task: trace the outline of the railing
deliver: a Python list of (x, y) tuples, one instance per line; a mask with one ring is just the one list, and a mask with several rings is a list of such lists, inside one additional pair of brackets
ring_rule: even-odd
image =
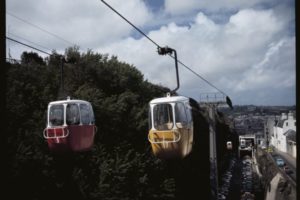
[[(63, 127), (59, 128), (45, 128), (43, 132), (43, 135), (45, 139), (55, 139), (64, 138), (68, 137), (69, 133), (69, 130)], [(49, 130), (53, 131), (54, 135), (51, 135), (51, 132), (49, 136)], [(58, 131), (59, 130), (61, 131)]]
[[(148, 135), (148, 139), (150, 143), (155, 144), (159, 144), (174, 143), (178, 142), (181, 138), (181, 134), (178, 132), (162, 131), (158, 131), (160, 132), (149, 133)], [(165, 134), (166, 133), (172, 134), (172, 139), (170, 140), (171, 139), (166, 139)], [(150, 134), (152, 134), (156, 135), (156, 138), (155, 139), (151, 139)], [(156, 133), (158, 133), (163, 136), (161, 137), (157, 136)], [(158, 141), (155, 140), (160, 140)]]

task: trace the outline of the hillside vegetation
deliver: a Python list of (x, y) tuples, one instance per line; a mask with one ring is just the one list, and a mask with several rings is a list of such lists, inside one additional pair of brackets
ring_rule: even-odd
[[(23, 52), (20, 63), (6, 63), (7, 79), (6, 103), (7, 107), (6, 114), (6, 144), (7, 168), (5, 172), (8, 178), (6, 191), (12, 200), (18, 198), (39, 200), (70, 199), (133, 200), (137, 199), (148, 200), (173, 200), (198, 198), (200, 187), (202, 196), (210, 196), (211, 192), (210, 180), (209, 139), (209, 122), (207, 110), (203, 107), (196, 117), (199, 123), (195, 123), (196, 133), (194, 137), (194, 145), (192, 153), (183, 160), (171, 162), (161, 161), (152, 155), (150, 144), (147, 139), (148, 129), (148, 102), (154, 98), (165, 96), (169, 89), (146, 81), (141, 72), (133, 66), (119, 61), (116, 57), (95, 53), (90, 50), (85, 53), (80, 53), (77, 47), (66, 48), (65, 54), (69, 62), (64, 64), (64, 91), (61, 90), (61, 57), (54, 52), (51, 56), (44, 59), (34, 52)], [(92, 150), (88, 152), (72, 153), (60, 155), (51, 153), (43, 136), (43, 131), (46, 126), (46, 120), (47, 106), (49, 102), (64, 99), (68, 96), (74, 99), (82, 99), (91, 102), (94, 110), (98, 130)], [(218, 168), (221, 174), (227, 166), (226, 159), (229, 155), (226, 149), (226, 141), (230, 140), (237, 147), (236, 136), (225, 122), (225, 116), (219, 112), (215, 112), (216, 120), (218, 163)]]
[[(165, 164), (153, 156), (147, 139), (148, 125), (148, 103), (152, 98), (164, 96), (169, 89), (153, 84), (144, 79), (143, 75), (135, 67), (119, 61), (117, 57), (99, 54), (89, 50), (85, 53), (80, 53), (77, 47), (67, 48), (65, 54), (71, 62), (64, 65), (64, 77), (65, 97), (60, 89), (60, 58), (55, 52), (45, 60), (35, 53), (23, 52), (20, 63), (12, 64), (7, 62), (7, 89), (6, 93), (7, 111), (6, 119), (8, 123), (7, 128), (8, 185), (11, 198), (20, 197), (27, 199), (111, 199), (172, 199), (174, 195), (174, 180), (168, 174)], [(42, 135), (43, 130), (46, 126), (46, 111), (48, 103), (66, 97), (67, 94), (74, 99), (83, 99), (91, 102), (94, 110), (98, 131), (96, 135), (94, 147), (90, 152), (71, 154), (61, 156), (52, 154), (48, 149), (47, 144)]]

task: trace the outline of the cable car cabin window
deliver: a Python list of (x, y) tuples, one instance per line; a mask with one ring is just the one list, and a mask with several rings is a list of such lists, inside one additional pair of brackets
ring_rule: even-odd
[(149, 131), (152, 127), (152, 122), (151, 111), (151, 107), (149, 107), (148, 115), (148, 119)]
[(80, 108), (81, 120), (82, 124), (87, 125), (88, 123), (89, 125), (91, 121), (90, 118), (90, 110), (88, 106), (89, 105), (84, 104), (80, 104)]
[(95, 118), (92, 106), (90, 105), (89, 104), (90, 116), (91, 124), (95, 124)]
[(183, 103), (176, 103), (175, 107), (175, 111), (176, 125), (179, 128), (184, 128), (187, 124), (188, 121), (187, 118), (185, 107)]
[(50, 126), (62, 126), (64, 123), (64, 106), (62, 105), (53, 105), (50, 107), (49, 118)]
[(154, 106), (153, 111), (154, 121), (154, 125), (155, 129), (160, 130), (171, 130), (173, 127), (173, 121), (172, 106), (169, 104), (159, 104)]
[(67, 124), (70, 125), (76, 125), (80, 123), (79, 109), (77, 104), (68, 104), (67, 107), (67, 112), (66, 110), (67, 118)]
[(95, 124), (95, 119), (93, 111), (91, 113), (91, 124)]
[(186, 103), (185, 105), (186, 109), (187, 119), (188, 123), (191, 123), (192, 121), (191, 106), (190, 107), (189, 103)]

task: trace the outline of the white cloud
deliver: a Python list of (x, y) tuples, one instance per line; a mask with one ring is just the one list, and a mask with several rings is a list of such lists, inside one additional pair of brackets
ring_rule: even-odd
[[(152, 8), (147, 7), (143, 0), (130, 0), (125, 3), (115, 0), (106, 0), (109, 4), (121, 13), (134, 24), (142, 29), (147, 28), (148, 36), (162, 46), (167, 45), (177, 50), (178, 58), (193, 70), (227, 93), (235, 103), (252, 103), (287, 104), (293, 103), (295, 92), (295, 35), (293, 31), (295, 19), (294, 8), (290, 4), (291, 0), (254, 0), (250, 1), (232, 0), (220, 0), (204, 1), (188, 0), (184, 1), (172, 0), (165, 0), (165, 10), (160, 9), (160, 13), (151, 13)], [(108, 53), (118, 56), (119, 60), (135, 65), (149, 81), (163, 85), (172, 89), (176, 87), (174, 60), (167, 56), (158, 56), (156, 47), (144, 37), (138, 38), (132, 37), (139, 35), (133, 28), (98, 0), (85, 1), (79, 0), (66, 0), (62, 1), (52, 0), (39, 1), (31, 0), (18, 1), (14, 0), (7, 0), (7, 11), (62, 37), (71, 42), (79, 45), (84, 52), (88, 48), (101, 53)], [(70, 45), (23, 22), (7, 14), (6, 21), (9, 32), (23, 37), (41, 45), (64, 52), (64, 49)], [(178, 93), (199, 99), (200, 93), (216, 91), (179, 64), (181, 86)], [(24, 48), (10, 42), (9, 44), (12, 54), (19, 55)], [(226, 19), (219, 23), (215, 20), (217, 16), (223, 19), (226, 14)], [(256, 95), (261, 98), (253, 99)], [(284, 99), (283, 95), (289, 99)]]
[(212, 12), (228, 10), (237, 10), (252, 7), (258, 4), (267, 3), (269, 3), (273, 1), (271, 0), (253, 0), (249, 1), (245, 0), (212, 0), (208, 1), (196, 0), (184, 0), (186, 1), (178, 0), (165, 0), (165, 8), (166, 12), (171, 14), (174, 15), (181, 15), (190, 13), (194, 11), (201, 10), (206, 10)]
[(295, 38), (284, 38), (276, 43), (272, 43), (267, 50), (262, 60), (254, 65), (244, 72), (242, 76), (242, 80), (236, 84), (236, 86), (232, 88), (238, 91), (243, 90), (251, 90), (260, 88), (271, 89), (271, 88), (275, 90), (278, 89), (291, 87), (295, 85), (295, 68), (295, 59), (290, 59), (295, 57)]
[[(287, 37), (283, 34), (286, 28), (286, 24), (277, 17), (273, 10), (263, 10), (245, 9), (231, 16), (228, 23), (220, 25), (215, 23), (207, 16), (200, 12), (189, 26), (181, 26), (171, 23), (149, 33), (149, 37), (162, 46), (167, 45), (177, 50), (178, 58), (194, 70), (223, 90), (234, 94), (238, 91), (241, 92), (251, 90), (252, 92), (258, 89), (272, 87), (275, 91), (277, 87), (275, 83), (281, 82), (280, 87), (294, 87), (294, 78), (283, 80), (287, 76), (294, 73), (295, 62), (292, 62), (295, 58), (293, 38)], [(107, 52), (118, 55), (120, 60), (125, 60), (135, 65), (144, 73), (146, 78), (156, 83), (160, 83), (171, 88), (176, 86), (174, 62), (171, 58), (159, 56), (155, 51), (157, 48), (144, 38), (140, 39), (129, 38), (125, 40), (116, 42), (99, 49), (103, 52)], [(201, 92), (207, 92), (213, 89), (204, 82), (200, 80), (190, 72), (180, 65), (180, 73), (181, 87), (179, 91), (181, 93), (198, 99)]]
[[(99, 0), (90, 1), (74, 0), (55, 1), (49, 0), (44, 1), (26, 0), (22, 1), (10, 0), (7, 3), (7, 12), (11, 13), (31, 23), (58, 35), (74, 44), (76, 44), (84, 48), (94, 48), (97, 46), (117, 40), (129, 36), (132, 29), (132, 27), (124, 22), (121, 18), (114, 13)], [(7, 17), (7, 28), (9, 25), (10, 32), (27, 38), (30, 40), (55, 49), (68, 47), (70, 44), (56, 38), (17, 19), (8, 14)], [(107, 0), (108, 3), (138, 26), (141, 26), (152, 18), (152, 14), (145, 5), (142, 0), (132, 0), (125, 3), (121, 3), (116, 0)]]
[(167, 13), (174, 14), (180, 14), (188, 12), (194, 10), (198, 3), (197, 0), (187, 0), (183, 1), (177, 0), (165, 0), (165, 9)]

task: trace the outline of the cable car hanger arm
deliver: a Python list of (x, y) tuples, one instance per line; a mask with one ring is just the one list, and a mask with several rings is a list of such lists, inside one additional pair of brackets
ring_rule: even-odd
[[(179, 60), (177, 62), (177, 58), (176, 51), (174, 50), (176, 58), (175, 58), (170, 54), (168, 55), (171, 57), (175, 59), (176, 65), (177, 79), (177, 88), (170, 92), (174, 92), (179, 89), (179, 85), (178, 70), (178, 66), (177, 68), (178, 62), (198, 77), (204, 81), (209, 85), (225, 95), (226, 97), (226, 101), (230, 108), (233, 109), (231, 100), (230, 100), (229, 96), (215, 86), (203, 77), (201, 76)], [(137, 27), (132, 23), (116, 10), (106, 2), (103, 0), (100, 1), (103, 3), (123, 19), (140, 33), (144, 36), (156, 46), (159, 48), (157, 49), (163, 49), (157, 43), (148, 36), (140, 29)]]
[(166, 46), (167, 47), (159, 47), (158, 45), (158, 54), (160, 55), (164, 55), (168, 54), (171, 55), (173, 51), (174, 53), (175, 65), (176, 71), (177, 87), (170, 92), (171, 94), (175, 94), (175, 92), (179, 89), (180, 85), (179, 78), (178, 67), (177, 54), (175, 49), (170, 48)]

